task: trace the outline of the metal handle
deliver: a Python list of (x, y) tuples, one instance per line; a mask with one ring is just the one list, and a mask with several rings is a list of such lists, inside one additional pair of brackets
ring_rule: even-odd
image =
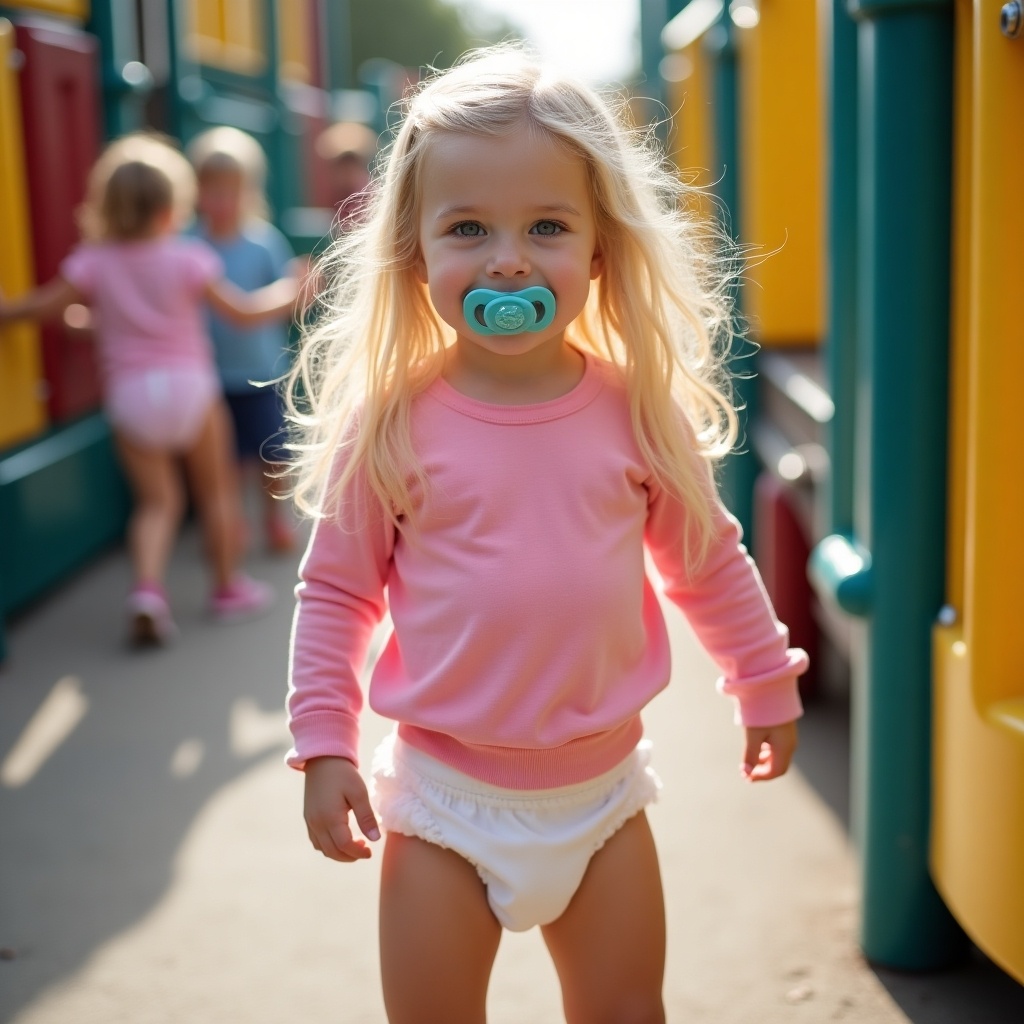
[(1011, 39), (1016, 38), (1020, 35), (1024, 26), (1024, 8), (1019, 0), (1013, 0), (1003, 5), (1000, 15), (1000, 27), (1003, 35)]

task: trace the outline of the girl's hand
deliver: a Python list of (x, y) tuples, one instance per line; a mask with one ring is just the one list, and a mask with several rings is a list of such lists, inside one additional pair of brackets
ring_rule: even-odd
[(795, 720), (775, 726), (767, 727), (745, 727), (745, 747), (740, 771), (744, 778), (751, 782), (765, 781), (779, 777), (787, 771), (797, 746), (797, 726)]
[(354, 813), (362, 833), (372, 841), (380, 840), (380, 833), (369, 800), (366, 786), (354, 764), (345, 758), (335, 757), (320, 757), (310, 760), (305, 766), (305, 787), (304, 816), (312, 845), (330, 859), (346, 862), (369, 858), (372, 853), (364, 841), (354, 837), (349, 825), (349, 812)]

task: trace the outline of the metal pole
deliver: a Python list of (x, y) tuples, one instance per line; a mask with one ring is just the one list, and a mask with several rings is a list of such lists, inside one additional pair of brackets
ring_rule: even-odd
[(854, 660), (853, 804), (863, 877), (862, 947), (870, 961), (905, 970), (936, 969), (956, 960), (966, 947), (963, 934), (936, 892), (928, 871), (931, 734), (931, 629), (944, 595), (952, 129), (953, 20), (950, 0), (850, 0), (849, 11), (858, 23), (859, 199), (857, 318), (858, 444), (853, 518), (854, 532), (870, 554), (873, 583), (868, 622)]

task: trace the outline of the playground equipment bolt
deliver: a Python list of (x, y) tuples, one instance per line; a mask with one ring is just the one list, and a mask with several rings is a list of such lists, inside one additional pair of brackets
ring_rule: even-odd
[(1014, 0), (1002, 6), (1000, 18), (1001, 33), (1008, 38), (1015, 38), (1020, 35), (1024, 21), (1024, 10), (1020, 0)]

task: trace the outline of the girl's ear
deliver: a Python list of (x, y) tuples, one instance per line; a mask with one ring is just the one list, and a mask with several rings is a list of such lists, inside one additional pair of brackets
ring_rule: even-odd
[(414, 260), (413, 267), (414, 273), (418, 281), (423, 284), (428, 284), (428, 277), (426, 264), (421, 252), (418, 251)]
[(590, 279), (593, 280), (601, 276), (604, 270), (604, 262), (603, 253), (596, 248), (592, 256), (590, 271)]

